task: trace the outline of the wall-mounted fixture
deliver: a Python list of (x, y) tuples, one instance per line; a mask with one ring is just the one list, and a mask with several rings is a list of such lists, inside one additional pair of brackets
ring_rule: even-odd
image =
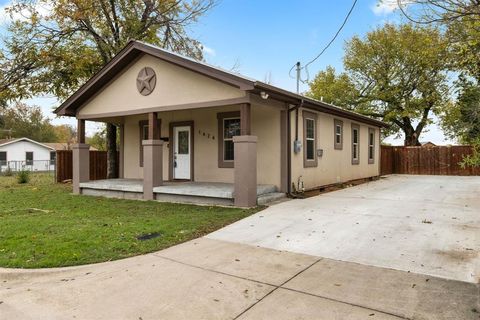
[(322, 157), (323, 155), (323, 151), (325, 150), (321, 149), (317, 149), (317, 157)]
[(302, 144), (303, 143), (299, 140), (295, 140), (294, 143), (294, 153), (298, 153), (301, 152)]
[(269, 94), (263, 91), (261, 92), (260, 93), (261, 98), (266, 100), (267, 98), (268, 100)]

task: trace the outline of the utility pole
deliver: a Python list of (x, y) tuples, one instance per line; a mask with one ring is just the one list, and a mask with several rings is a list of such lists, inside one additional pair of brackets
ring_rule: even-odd
[(296, 93), (299, 94), (300, 81), (301, 71), (301, 64), (302, 63), (298, 62), (296, 64)]

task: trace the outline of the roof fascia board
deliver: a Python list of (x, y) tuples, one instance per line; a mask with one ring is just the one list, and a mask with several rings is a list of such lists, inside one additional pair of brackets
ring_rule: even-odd
[[(75, 116), (76, 110), (86, 103), (87, 99), (83, 101), (72, 111), (68, 109), (77, 102), (85, 94), (90, 90), (96, 91), (100, 89), (95, 86), (102, 78), (110, 76), (106, 81), (100, 83), (100, 87), (104, 87), (112, 79), (133, 60), (139, 55), (145, 53), (165, 61), (225, 83), (233, 86), (245, 91), (250, 90), (254, 88), (254, 82), (209, 66), (201, 63), (196, 62), (154, 47), (136, 41), (132, 41), (123, 49), (108, 63), (73, 94), (53, 112), (59, 115)], [(125, 64), (121, 62), (129, 57)]]
[(4, 146), (12, 144), (23, 141), (26, 141), (40, 146), (46, 148), (50, 150), (55, 150), (55, 149), (49, 146), (43, 144), (34, 140), (24, 137), (25, 138), (20, 138), (12, 140), (2, 144), (0, 144), (0, 146)]

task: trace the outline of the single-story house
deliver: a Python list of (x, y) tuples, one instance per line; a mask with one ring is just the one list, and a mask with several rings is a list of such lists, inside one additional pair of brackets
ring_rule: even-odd
[(423, 142), (421, 141), (420, 143), (422, 147), (429, 148), (434, 147), (438, 146), (437, 145), (430, 141), (423, 141)]
[[(56, 143), (43, 143), (43, 144), (52, 148), (57, 151), (68, 151), (72, 150), (72, 145), (73, 147), (74, 143), (58, 142), (54, 142)], [(94, 147), (90, 146), (89, 150), (92, 151), (98, 151), (98, 149)]]
[[(74, 154), (73, 191), (79, 193), (131, 198), (228, 204), (247, 207), (256, 205), (261, 198), (277, 194), (285, 195), (296, 189), (311, 189), (330, 184), (371, 177), (379, 176), (380, 129), (385, 126), (383, 122), (264, 83), (137, 41), (131, 41), (112, 60), (55, 110), (58, 115), (76, 117), (78, 121), (78, 144), (73, 147)], [(120, 180), (88, 181), (89, 164), (88, 147), (85, 143), (85, 121), (98, 121), (116, 124), (120, 129)]]
[(0, 172), (4, 171), (8, 168), (13, 171), (24, 169), (32, 171), (50, 171), (54, 169), (55, 165), (55, 149), (45, 144), (23, 137), (25, 138), (7, 139), (0, 140)]

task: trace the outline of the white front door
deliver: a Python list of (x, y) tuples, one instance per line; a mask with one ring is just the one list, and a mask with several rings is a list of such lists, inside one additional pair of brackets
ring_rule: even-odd
[(191, 179), (191, 133), (190, 126), (179, 126), (173, 128), (174, 140), (174, 145), (173, 164), (174, 168), (173, 171), (174, 179)]

